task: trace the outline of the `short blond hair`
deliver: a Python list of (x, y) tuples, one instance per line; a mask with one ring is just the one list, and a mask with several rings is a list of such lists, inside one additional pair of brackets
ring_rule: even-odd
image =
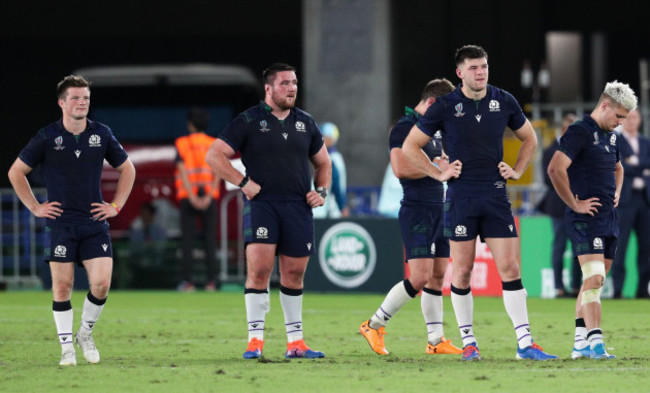
[(614, 80), (614, 81), (607, 83), (603, 92), (601, 96), (601, 100), (604, 98), (609, 98), (613, 102), (618, 104), (622, 106), (629, 111), (636, 109), (638, 100), (633, 90), (627, 84)]

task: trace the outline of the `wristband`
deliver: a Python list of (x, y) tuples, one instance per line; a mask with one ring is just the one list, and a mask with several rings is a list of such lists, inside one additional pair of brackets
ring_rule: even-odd
[(327, 196), (327, 190), (323, 187), (317, 187), (315, 190), (324, 200)]
[(119, 207), (115, 202), (111, 202), (111, 204), (115, 209), (117, 213), (118, 214), (119, 214), (121, 209)]
[(245, 176), (239, 184), (238, 187), (241, 188), (242, 188), (249, 182), (250, 178), (247, 176)]

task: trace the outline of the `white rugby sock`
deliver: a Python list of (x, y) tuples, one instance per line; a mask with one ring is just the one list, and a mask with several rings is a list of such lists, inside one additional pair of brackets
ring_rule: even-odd
[(587, 339), (587, 330), (585, 324), (584, 318), (576, 318), (576, 325), (575, 332), (574, 347), (579, 350), (585, 348), (589, 345), (589, 341)]
[(280, 301), (283, 309), (285, 321), (285, 326), (287, 337), (287, 342), (292, 342), (303, 339), (302, 307), (303, 291), (302, 289), (291, 289), (280, 285)]
[(522, 349), (531, 346), (533, 342), (530, 332), (526, 301), (527, 293), (522, 284), (521, 279), (517, 279), (509, 282), (503, 282), (503, 299), (506, 311), (514, 326), (519, 348)]
[(425, 287), (422, 292), (421, 297), (421, 307), (427, 329), (428, 342), (434, 345), (438, 344), (444, 335), (443, 328), (443, 300), (441, 291), (433, 290)]
[(473, 343), (477, 341), (474, 335), (473, 328), (473, 296), (471, 292), (471, 287), (464, 289), (455, 288), (452, 284), (451, 291), (451, 298), (461, 337), (463, 342), (463, 346)]
[(93, 294), (89, 291), (83, 305), (82, 317), (81, 326), (85, 329), (91, 331), (100, 316), (105, 304), (107, 298), (102, 299), (98, 299), (92, 295)]
[(407, 279), (394, 285), (387, 295), (379, 308), (373, 316), (371, 317), (369, 326), (374, 329), (385, 326), (392, 317), (409, 301), (414, 297), (417, 293)]
[(267, 290), (260, 290), (245, 288), (245, 301), (248, 326), (248, 339), (249, 341), (255, 338), (262, 340), (264, 339), (264, 334), (265, 316), (268, 303), (268, 299), (269, 295)]
[(587, 335), (591, 350), (592, 349), (593, 350), (596, 345), (600, 344), (604, 344), (602, 332), (600, 328), (590, 329)]
[(70, 300), (62, 302), (53, 301), (53, 315), (57, 330), (59, 341), (61, 345), (62, 352), (74, 351), (73, 340), (73, 311)]

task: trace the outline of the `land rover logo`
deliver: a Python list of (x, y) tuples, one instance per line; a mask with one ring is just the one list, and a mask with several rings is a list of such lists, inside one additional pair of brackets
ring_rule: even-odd
[(319, 244), (319, 261), (321, 268), (325, 275), (332, 283), (345, 288), (355, 288), (365, 283), (374, 271), (376, 263), (376, 249), (373, 239), (365, 229), (356, 223), (346, 222), (334, 225), (325, 232)]

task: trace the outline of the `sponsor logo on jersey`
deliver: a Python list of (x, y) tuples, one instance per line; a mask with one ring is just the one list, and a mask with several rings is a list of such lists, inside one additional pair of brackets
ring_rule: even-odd
[(104, 251), (106, 252), (108, 247), (108, 246), (107, 244), (103, 244), (101, 245)]
[(500, 105), (498, 101), (496, 100), (491, 100), (489, 103), (489, 111), (492, 112), (500, 112)]
[(466, 237), (467, 235), (467, 230), (465, 226), (463, 225), (457, 225), (455, 228), (454, 232), (455, 236), (462, 237)]
[(431, 250), (430, 248), (431, 255), (434, 255), (435, 257), (436, 252), (436, 248), (435, 243), (432, 243), (431, 246)]
[(456, 112), (454, 116), (457, 117), (461, 117), (465, 115), (466, 114), (462, 112), (463, 108), (463, 107), (462, 103), (460, 103), (455, 106), (455, 108)]
[(509, 225), (508, 226), (508, 227), (511, 233), (512, 233), (514, 228), (512, 224), (511, 224)]
[(504, 181), (496, 181), (494, 184), (496, 188), (497, 189), (501, 189), (505, 188), (506, 184), (506, 182)]
[(288, 134), (286, 133), (282, 133), (282, 137), (283, 136), (286, 141), (288, 137)]
[(78, 158), (80, 157), (81, 151), (79, 150), (75, 150), (74, 152), (77, 158)]
[(478, 123), (479, 121), (480, 123), (482, 115), (478, 114), (476, 114), (475, 117)]
[(63, 140), (62, 136), (59, 136), (54, 139), (55, 145), (54, 150), (59, 151), (64, 149), (66, 147), (62, 145), (63, 141)]
[(262, 132), (266, 132), (271, 131), (269, 130), (271, 129), (267, 128), (268, 124), (266, 120), (262, 120), (259, 122), (260, 128), (261, 126), (260, 131)]
[(593, 241), (593, 248), (596, 250), (601, 250), (604, 248), (602, 239), (598, 237), (595, 237)]
[(256, 231), (256, 238), (259, 239), (267, 239), (268, 237), (268, 229), (264, 227), (258, 227)]
[(311, 250), (312, 245), (311, 241), (310, 243), (307, 243), (307, 246), (308, 250)]
[(99, 135), (95, 134), (94, 134), (89, 137), (89, 146), (92, 147), (101, 147), (101, 139)]
[(54, 256), (57, 257), (66, 257), (67, 251), (66, 247), (62, 245), (57, 245), (55, 248), (54, 252)]
[(295, 124), (296, 131), (302, 132), (306, 132), (306, 128), (305, 124), (301, 121), (297, 121)]
[(319, 242), (319, 264), (324, 274), (333, 284), (345, 288), (355, 288), (364, 284), (371, 276), (375, 270), (377, 253), (374, 241), (368, 232), (360, 225), (350, 222), (342, 222), (334, 225), (327, 230)]

